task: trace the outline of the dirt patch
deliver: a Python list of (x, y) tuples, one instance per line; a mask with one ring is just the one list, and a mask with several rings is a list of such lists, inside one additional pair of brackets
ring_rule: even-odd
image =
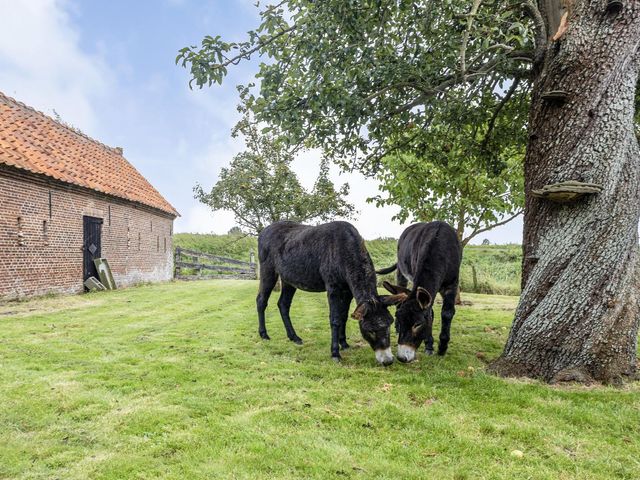
[(26, 300), (13, 300), (0, 302), (0, 317), (5, 318), (21, 318), (34, 315), (48, 314), (75, 308), (83, 308), (93, 306), (101, 306), (106, 300), (106, 296), (97, 294), (88, 294), (84, 295), (54, 296), (39, 297)]

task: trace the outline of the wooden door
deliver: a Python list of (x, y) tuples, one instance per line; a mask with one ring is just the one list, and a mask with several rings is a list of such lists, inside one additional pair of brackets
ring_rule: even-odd
[(84, 266), (83, 271), (83, 281), (93, 276), (97, 279), (99, 279), (98, 273), (93, 260), (101, 257), (101, 228), (103, 221), (101, 218), (87, 216), (83, 216), (83, 222), (84, 237), (83, 248), (83, 262)]

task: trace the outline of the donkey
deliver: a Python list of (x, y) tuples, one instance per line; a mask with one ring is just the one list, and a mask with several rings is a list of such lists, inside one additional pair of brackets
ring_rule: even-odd
[[(436, 293), (440, 292), (443, 299), (438, 354), (445, 355), (450, 338), (450, 327), (455, 311), (455, 301), (458, 287), (462, 248), (454, 229), (445, 222), (435, 221), (428, 223), (419, 223), (409, 226), (402, 234), (398, 242), (397, 263), (391, 267), (378, 271), (379, 274), (387, 274), (397, 269), (397, 286), (383, 281), (384, 287), (396, 296), (394, 300), (399, 301), (396, 312), (396, 329), (398, 333), (398, 359), (403, 362), (412, 362), (421, 343), (425, 341), (425, 352), (429, 355), (433, 355), (433, 303)], [(412, 282), (412, 290), (407, 288), (408, 279)]]
[(313, 292), (327, 292), (330, 310), (331, 342), (331, 356), (336, 362), (341, 360), (339, 348), (348, 349), (345, 330), (351, 299), (356, 298), (357, 306), (351, 317), (358, 319), (361, 334), (375, 352), (376, 360), (383, 365), (390, 365), (394, 359), (390, 347), (390, 329), (393, 319), (386, 306), (399, 300), (391, 296), (381, 296), (377, 294), (375, 270), (362, 238), (354, 227), (346, 222), (338, 221), (316, 226), (308, 226), (289, 221), (280, 221), (266, 227), (258, 236), (258, 252), (260, 264), (260, 285), (256, 301), (259, 321), (259, 335), (264, 339), (269, 340), (265, 322), (265, 311), (271, 293), (280, 275), (282, 287), (278, 305), (288, 338), (299, 345), (303, 340), (296, 334), (289, 315), (292, 299), (297, 289)]

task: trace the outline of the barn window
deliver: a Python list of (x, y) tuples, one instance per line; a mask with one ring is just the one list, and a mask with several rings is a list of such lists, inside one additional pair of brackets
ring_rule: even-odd
[(130, 228), (131, 227), (127, 226), (127, 248), (129, 251), (130, 247)]
[(153, 232), (153, 222), (151, 219), (150, 224), (150, 231)]
[(50, 190), (48, 193), (48, 199), (49, 215), (50, 220), (52, 217), (52, 193)]
[(159, 236), (157, 236), (157, 252), (159, 252), (160, 243), (159, 240)]
[(164, 250), (165, 254), (167, 250), (167, 240), (165, 236), (164, 238)]
[(111, 226), (111, 205), (108, 205), (108, 225)]
[(138, 251), (142, 250), (141, 249), (141, 234), (139, 231), (138, 236)]

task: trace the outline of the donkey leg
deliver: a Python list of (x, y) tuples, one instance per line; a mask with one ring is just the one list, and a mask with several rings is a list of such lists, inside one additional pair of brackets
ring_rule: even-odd
[(259, 291), (256, 300), (259, 324), (259, 334), (262, 339), (269, 340), (271, 339), (267, 333), (265, 322), (265, 311), (267, 307), (269, 298), (274, 287), (277, 281), (278, 276), (274, 269), (265, 264), (261, 264), (260, 271), (260, 280)]
[(425, 353), (428, 355), (433, 355), (434, 349), (433, 345), (434, 341), (433, 334), (433, 309), (431, 308), (424, 313), (425, 317), (426, 324), (425, 341)]
[(336, 361), (340, 361), (341, 357), (339, 352), (340, 338), (340, 331), (343, 325), (346, 321), (345, 315), (348, 315), (348, 310), (350, 303), (350, 297), (348, 302), (346, 301), (347, 297), (343, 291), (328, 291), (328, 297), (330, 313), (330, 323), (332, 336), (331, 343), (331, 356)]
[(342, 320), (339, 331), (339, 342), (340, 348), (344, 350), (350, 348), (350, 346), (347, 342), (346, 337), (346, 326), (348, 318), (348, 312), (351, 301), (353, 297), (351, 293), (349, 292), (345, 294), (342, 305), (344, 308), (343, 312), (341, 312)]
[(284, 325), (288, 338), (295, 343), (299, 345), (303, 343), (302, 339), (297, 335), (290, 319), (290, 309), (293, 297), (296, 291), (296, 288), (282, 281), (282, 288), (279, 300), (278, 301), (278, 306)]
[(450, 338), (450, 328), (455, 312), (455, 303), (458, 285), (457, 282), (443, 290), (442, 289), (443, 303), (441, 317), (441, 329), (439, 341), (438, 355), (445, 355)]

